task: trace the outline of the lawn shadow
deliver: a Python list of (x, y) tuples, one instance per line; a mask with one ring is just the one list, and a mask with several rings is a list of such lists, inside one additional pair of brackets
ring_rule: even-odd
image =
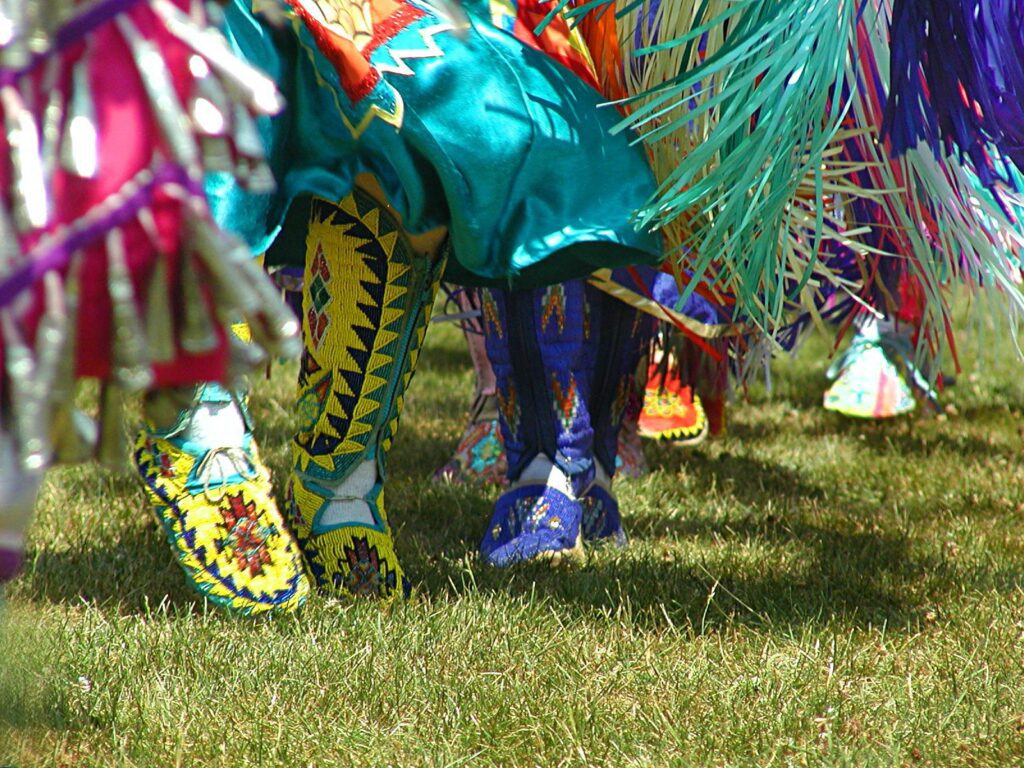
[(19, 597), (25, 600), (78, 605), (85, 603), (122, 614), (147, 614), (165, 602), (173, 609), (202, 610), (203, 599), (188, 587), (181, 570), (174, 560), (162, 531), (154, 523), (133, 525), (119, 529), (118, 537), (58, 550), (42, 548), (29, 551), (27, 571), (17, 585)]
[(879, 454), (888, 455), (894, 454), (922, 457), (944, 452), (968, 459), (991, 458), (1015, 459), (1020, 456), (1020, 448), (984, 438), (974, 432), (990, 421), (1012, 418), (1001, 409), (977, 407), (965, 410), (959, 417), (969, 429), (958, 430), (954, 433), (932, 429), (924, 417), (910, 416), (884, 421), (865, 421), (846, 418), (836, 414), (830, 414), (831, 418), (816, 429), (804, 427), (802, 433), (817, 436), (828, 434), (851, 439)]
[[(451, 548), (466, 544), (475, 551), (476, 541), (448, 542), (449, 558), (405, 558), (409, 568), (423, 580), (421, 589), (431, 594), (478, 591), (509, 594), (524, 598), (541, 593), (572, 615), (594, 618), (627, 610), (634, 625), (647, 631), (681, 625), (704, 631), (739, 624), (763, 627), (791, 627), (839, 619), (852, 626), (887, 625), (899, 628), (918, 621), (931, 606), (917, 597), (919, 581), (931, 563), (912, 559), (906, 539), (873, 532), (843, 532), (805, 524), (765, 526), (752, 520), (737, 524), (696, 517), (684, 523), (689, 536), (708, 550), (708, 557), (685, 559), (679, 553), (645, 547), (614, 554), (601, 554), (586, 566), (556, 570), (541, 564), (501, 571), (486, 566), (473, 556), (469, 560), (472, 578), (466, 579), (465, 564)], [(723, 545), (755, 538), (780, 548), (794, 540), (813, 550), (808, 566), (774, 573), (769, 565), (758, 568), (736, 556), (722, 555)]]
[[(52, 702), (43, 702), (39, 697), (25, 698), (14, 684), (0, 685), (0, 748), (10, 748), (14, 742), (15, 735), (37, 733), (40, 729), (55, 730), (63, 730), (68, 728), (69, 724)], [(6, 763), (0, 758), (1, 768), (15, 768), (19, 763)]]
[[(448, 557), (405, 557), (404, 562), (424, 593), (444, 600), (476, 592), (506, 595), (525, 600), (540, 597), (556, 605), (569, 618), (603, 621), (625, 613), (633, 626), (646, 632), (675, 627), (702, 633), (725, 630), (736, 625), (790, 631), (837, 622), (846, 627), (888, 626), (893, 631), (917, 631), (946, 596), (960, 595), (962, 589), (995, 589), (1007, 594), (1021, 587), (1021, 575), (1004, 569), (984, 570), (964, 578), (940, 558), (915, 556), (905, 538), (878, 532), (847, 532), (803, 524), (763, 526), (753, 521), (738, 524), (699, 518), (689, 521), (688, 530), (708, 554), (690, 557), (658, 549), (597, 555), (585, 566), (555, 569), (543, 564), (528, 564), (505, 571), (485, 566), (475, 555), (476, 540), (448, 541)], [(795, 541), (811, 553), (801, 558), (802, 566), (778, 571), (770, 564), (758, 565), (721, 551), (728, 542), (750, 538), (780, 549)]]
[[(766, 626), (791, 626), (838, 616), (855, 625), (879, 624), (904, 625), (920, 617), (929, 607), (914, 598), (908, 586), (919, 581), (928, 565), (912, 559), (906, 537), (879, 531), (846, 531), (821, 527), (799, 518), (791, 522), (756, 514), (722, 521), (701, 513), (682, 517), (649, 513), (630, 514), (626, 527), (637, 546), (620, 554), (600, 554), (592, 565), (555, 571), (544, 565), (528, 565), (508, 571), (489, 568), (475, 555), (497, 491), (454, 486), (421, 487), (415, 494), (417, 507), (404, 510), (402, 528), (403, 560), (409, 573), (422, 580), (421, 589), (431, 596), (480, 590), (523, 597), (539, 593), (579, 615), (606, 615), (627, 607), (636, 624), (651, 630), (671, 624), (707, 629), (738, 623)], [(794, 501), (823, 500), (823, 490), (800, 480), (788, 471), (739, 456), (727, 456), (721, 460), (698, 460), (699, 483), (712, 473), (739, 498), (753, 505), (762, 494), (774, 494)], [(778, 574), (723, 553), (725, 548), (753, 540), (781, 550), (795, 542), (812, 551), (808, 566)], [(697, 542), (716, 563), (682, 559), (677, 551), (659, 550), (657, 541), (666, 537)]]
[[(418, 507), (405, 516), (402, 533), (407, 542), (403, 562), (426, 594), (439, 597), (478, 590), (522, 598), (542, 595), (573, 616), (592, 618), (627, 612), (635, 626), (653, 630), (676, 625), (709, 632), (738, 624), (787, 629), (837, 620), (850, 627), (884, 626), (915, 631), (943, 597), (968, 587), (1012, 592), (1021, 582), (1020, 574), (988, 565), (964, 573), (938, 555), (922, 553), (902, 530), (882, 529), (875, 522), (878, 509), (850, 507), (831, 524), (819, 524), (811, 511), (830, 501), (828, 491), (784, 467), (726, 452), (714, 457), (699, 451), (665, 456), (663, 471), (686, 471), (697, 488), (721, 487), (747, 514), (714, 515), (694, 508), (681, 515), (644, 510), (627, 514), (626, 526), (635, 546), (619, 554), (601, 553), (586, 566), (555, 571), (545, 565), (527, 565), (505, 572), (481, 564), (475, 553), (497, 491), (468, 488), (424, 488), (418, 494)], [(764, 563), (751, 562), (749, 547), (770, 550)], [(678, 547), (659, 546), (667, 537), (697, 556), (681, 554)], [(764, 510), (764, 501), (772, 500), (773, 510)], [(783, 569), (771, 564), (781, 562), (791, 563)]]
[(695, 487), (709, 489), (713, 487), (727, 489), (730, 495), (743, 504), (756, 508), (769, 500), (775, 503), (787, 501), (805, 503), (821, 502), (829, 498), (826, 490), (805, 480), (800, 474), (784, 466), (769, 463), (750, 456), (725, 451), (712, 455), (701, 450), (655, 449), (651, 466), (657, 468), (657, 472), (669, 475), (687, 475), (693, 478)]

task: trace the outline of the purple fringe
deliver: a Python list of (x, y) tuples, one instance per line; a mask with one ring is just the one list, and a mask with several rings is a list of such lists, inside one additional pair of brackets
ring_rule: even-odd
[(891, 89), (882, 133), (891, 139), (893, 151), (898, 156), (925, 140), (937, 155), (957, 153), (961, 161), (968, 160), (986, 188), (1000, 181), (1019, 190), (1021, 182), (1003, 166), (1003, 157), (1024, 172), (1024, 0), (894, 0), (891, 36)]

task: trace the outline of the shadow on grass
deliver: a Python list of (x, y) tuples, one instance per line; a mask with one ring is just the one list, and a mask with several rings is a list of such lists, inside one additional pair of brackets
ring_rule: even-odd
[[(475, 553), (497, 491), (443, 487), (420, 487), (415, 494), (418, 506), (403, 511), (404, 563), (409, 573), (422, 580), (422, 590), (430, 595), (477, 590), (508, 593), (522, 597), (541, 593), (579, 615), (612, 614), (627, 606), (634, 623), (649, 628), (680, 625), (706, 629), (737, 623), (765, 626), (790, 626), (838, 616), (852, 625), (882, 624), (901, 626), (913, 621), (929, 608), (915, 596), (930, 564), (913, 560), (906, 537), (880, 532), (846, 532), (814, 525), (799, 518), (785, 522), (763, 515), (722, 521), (700, 514), (680, 518), (647, 514), (630, 516), (626, 526), (638, 546), (621, 554), (600, 554), (592, 566), (555, 571), (545, 566), (527, 566), (506, 572), (487, 567), (466, 552)], [(806, 503), (824, 498), (823, 490), (800, 481), (793, 473), (743, 457), (728, 456), (721, 460), (701, 460), (687, 464), (688, 472), (717, 477), (720, 484), (734, 478), (737, 482), (729, 491), (752, 503), (768, 493)], [(794, 542), (804, 550), (798, 563), (779, 572), (745, 561), (728, 546), (753, 540), (780, 550), (765, 559), (775, 563)], [(706, 547), (715, 564), (681, 560), (677, 550), (657, 547), (666, 532)]]
[[(914, 556), (902, 537), (870, 532), (847, 533), (802, 523), (767, 530), (753, 523), (738, 525), (697, 518), (688, 522), (688, 529), (709, 554), (685, 559), (677, 553), (649, 549), (599, 555), (584, 567), (557, 569), (531, 563), (505, 572), (484, 565), (474, 555), (477, 540), (464, 541), (465, 549), (448, 549), (449, 557), (425, 556), (419, 546), (410, 557), (403, 549), (403, 563), (424, 594), (442, 600), (477, 592), (507, 595), (526, 600), (542, 598), (558, 606), (567, 618), (604, 621), (613, 615), (646, 632), (675, 627), (702, 633), (742, 626), (793, 631), (807, 626), (837, 623), (844, 627), (887, 626), (893, 632), (917, 632), (937, 605), (961, 595), (964, 590), (996, 590), (1006, 595), (1021, 587), (1021, 574), (1009, 570), (985, 568), (972, 573), (958, 572), (939, 558)], [(749, 537), (779, 548), (794, 540), (810, 551), (796, 564), (775, 572), (771, 565), (755, 564), (721, 551), (722, 540)], [(415, 538), (417, 524), (408, 524), (405, 533)]]
[(698, 488), (727, 487), (730, 494), (742, 503), (752, 506), (760, 506), (767, 500), (791, 500), (805, 502), (820, 502), (827, 498), (826, 490), (804, 480), (799, 473), (777, 464), (773, 464), (754, 458), (725, 451), (714, 457), (700, 451), (684, 451), (673, 449), (656, 449), (654, 466), (660, 471), (672, 475), (686, 474), (694, 477)]
[(89, 604), (114, 610), (121, 614), (147, 614), (166, 602), (172, 609), (201, 610), (202, 599), (187, 587), (184, 575), (175, 562), (162, 531), (153, 523), (136, 525), (123, 529), (118, 538), (63, 550), (46, 549), (29, 553), (28, 578), (22, 579), (17, 589), (23, 599), (61, 604)]
[[(635, 545), (629, 552), (600, 554), (585, 567), (556, 571), (538, 564), (503, 572), (483, 565), (474, 555), (497, 491), (422, 487), (415, 491), (416, 502), (402, 514), (403, 564), (427, 595), (465, 594), (477, 590), (523, 597), (544, 595), (570, 614), (586, 618), (627, 612), (634, 625), (652, 630), (673, 625), (706, 632), (734, 625), (790, 628), (836, 620), (847, 626), (887, 625), (895, 630), (916, 629), (936, 604), (967, 589), (993, 589), (1007, 593), (1019, 587), (1021, 575), (989, 565), (962, 571), (938, 555), (923, 554), (902, 530), (883, 530), (874, 524), (877, 509), (850, 508), (832, 524), (818, 525), (807, 511), (828, 502), (829, 493), (784, 467), (726, 453), (714, 459), (699, 453), (668, 456), (664, 472), (680, 471), (683, 463), (696, 488), (709, 488), (713, 480), (740, 504), (758, 511), (766, 499), (774, 501), (777, 513), (715, 516), (697, 510), (680, 516), (647, 512), (629, 515), (625, 523)], [(660, 546), (666, 537), (696, 545), (697, 557), (681, 555), (677, 547)], [(766, 552), (761, 563), (749, 555), (750, 546)], [(688, 503), (699, 508), (700, 498)]]
[(999, 423), (1011, 417), (1003, 409), (981, 408), (970, 408), (957, 417), (963, 421), (964, 427), (954, 431), (938, 431), (934, 425), (917, 417), (902, 417), (893, 421), (875, 422), (854, 420), (831, 414), (828, 422), (819, 429), (804, 429), (805, 434), (831, 434), (858, 440), (861, 444), (880, 454), (893, 454), (922, 457), (938, 454), (947, 454), (967, 461), (985, 458), (998, 458), (1014, 459), (1020, 456), (1020, 447), (989, 439), (978, 434), (986, 423)]
[[(29, 701), (24, 700), (15, 686), (0, 685), (0, 723), (0, 748), (12, 748), (13, 737), (20, 732), (28, 733), (34, 730), (44, 729), (55, 730), (68, 728), (67, 720), (61, 716), (57, 705), (42, 702), (34, 699)], [(0, 765), (4, 768), (14, 768), (16, 764), (3, 762), (0, 758)]]
[[(481, 591), (527, 599), (541, 596), (572, 617), (601, 620), (613, 615), (647, 631), (677, 626), (710, 633), (738, 625), (786, 629), (838, 620), (845, 626), (887, 625), (894, 630), (915, 629), (944, 593), (970, 588), (988, 588), (1008, 592), (1020, 586), (1020, 574), (991, 569), (959, 574), (943, 561), (911, 552), (910, 541), (902, 534), (882, 531), (846, 531), (810, 523), (799, 514), (787, 520), (753, 514), (724, 520), (698, 514), (680, 519), (641, 514), (626, 523), (635, 543), (632, 551), (600, 553), (588, 566), (558, 570), (531, 564), (507, 572), (487, 567), (474, 556), (497, 491), (437, 485), (424, 480), (397, 489), (392, 501), (402, 564), (421, 592), (437, 601)], [(24, 599), (66, 604), (89, 603), (125, 614), (147, 614), (164, 602), (175, 612), (202, 611), (202, 601), (187, 586), (160, 532), (137, 524), (118, 538), (74, 550), (33, 552), (30, 578), (18, 589)], [(696, 543), (703, 553), (693, 558), (657, 544), (667, 527), (675, 536)], [(738, 549), (751, 542), (772, 550), (761, 564), (744, 557)], [(732, 466), (748, 473), (753, 463), (734, 462)], [(786, 554), (797, 546), (799, 558), (791, 563)], [(761, 468), (766, 473), (778, 481), (778, 468)], [(818, 489), (808, 485), (801, 491), (815, 498)], [(779, 571), (770, 565), (780, 561), (788, 563)]]
[[(901, 627), (915, 622), (931, 607), (919, 597), (920, 583), (931, 563), (914, 561), (903, 538), (876, 533), (847, 533), (799, 523), (784, 527), (748, 521), (724, 523), (703, 517), (680, 522), (680, 528), (706, 548), (713, 561), (682, 559), (679, 553), (641, 545), (621, 554), (601, 554), (588, 566), (555, 570), (543, 565), (527, 565), (507, 572), (487, 567), (472, 557), (469, 578), (454, 542), (448, 541), (449, 558), (423, 557), (424, 547), (415, 545), (413, 556), (403, 558), (407, 571), (422, 579), (421, 589), (431, 595), (470, 593), (475, 590), (529, 597), (541, 593), (573, 615), (591, 617), (618, 613), (625, 609), (636, 626), (647, 629), (684, 625), (702, 631), (733, 625), (789, 627), (838, 618), (850, 626), (882, 625)], [(796, 565), (774, 573), (770, 566), (753, 564), (722, 550), (723, 542), (756, 539), (781, 549), (794, 540), (811, 551)], [(411, 538), (429, 539), (417, 521), (409, 521), (404, 532)], [(482, 526), (476, 521), (474, 537), (459, 543), (474, 552)], [(473, 526), (458, 524), (463, 533)]]
[(811, 418), (779, 421), (758, 418), (729, 423), (729, 437), (743, 443), (773, 442), (783, 433), (794, 433), (816, 438), (831, 436), (854, 439), (861, 445), (883, 455), (929, 456), (944, 453), (960, 456), (986, 458), (992, 457), (1015, 458), (1019, 456), (1024, 445), (1017, 443), (1012, 444), (989, 438), (990, 433), (1005, 434), (1007, 423), (1017, 423), (1019, 433), (1024, 441), (1024, 420), (1013, 416), (1009, 406), (991, 406), (985, 405), (962, 407), (952, 421), (940, 423), (933, 414), (924, 414), (920, 407), (913, 414), (881, 420), (851, 418), (823, 410), (820, 400), (805, 402), (789, 397), (786, 402), (804, 415), (811, 414)]
[[(783, 466), (726, 451), (714, 456), (701, 452), (656, 451), (659, 467), (668, 474), (686, 472), (697, 488), (723, 487), (737, 503), (757, 510), (770, 498), (780, 509), (796, 508), (793, 515), (748, 514), (721, 519), (696, 510), (683, 517), (644, 512), (627, 518), (627, 527), (637, 547), (620, 555), (602, 552), (588, 567), (558, 571), (533, 565), (506, 572), (485, 567), (474, 557), (497, 491), (432, 484), (427, 477), (450, 455), (453, 418), (465, 405), (458, 393), (432, 392), (417, 420), (403, 424), (390, 472), (404, 481), (388, 487), (388, 500), (404, 567), (426, 596), (439, 600), (478, 591), (524, 598), (541, 595), (572, 617), (622, 616), (639, 628), (688, 627), (704, 633), (738, 625), (791, 628), (838, 619), (850, 627), (886, 624), (895, 629), (915, 626), (937, 601), (966, 588), (986, 587), (1008, 592), (1020, 583), (1020, 575), (980, 565), (974, 572), (953, 572), (949, 563), (911, 551), (911, 541), (898, 531), (842, 529), (849, 517), (871, 520), (872, 509), (854, 507), (828, 527), (815, 524), (804, 511), (828, 502), (829, 491)], [(118, 537), (66, 550), (33, 552), (32, 575), (18, 590), (25, 599), (61, 603), (91, 603), (125, 613), (147, 613), (165, 601), (175, 610), (201, 610), (202, 601), (188, 589), (160, 531), (153, 526), (136, 524), (120, 528)], [(837, 419), (823, 427), (838, 434), (863, 434), (865, 444), (877, 451), (921, 455), (939, 448), (966, 457), (1017, 456), (1004, 445), (992, 445), (974, 434), (921, 434), (905, 424), (868, 425)], [(291, 432), (284, 418), (265, 421), (261, 440), (283, 456)], [(778, 432), (745, 424), (734, 437), (745, 441), (767, 441)], [(684, 559), (677, 549), (658, 544), (666, 535), (696, 544), (698, 554)], [(750, 562), (741, 549), (749, 542), (769, 551), (764, 563)], [(117, 492), (137, 493), (134, 477), (114, 482)], [(287, 458), (274, 462), (276, 485), (283, 485)], [(996, 418), (996, 413), (980, 409), (977, 418)], [(443, 418), (446, 426), (428, 425), (426, 420)], [(795, 547), (800, 554), (794, 562), (786, 557)], [(775, 571), (769, 563), (786, 562)]]

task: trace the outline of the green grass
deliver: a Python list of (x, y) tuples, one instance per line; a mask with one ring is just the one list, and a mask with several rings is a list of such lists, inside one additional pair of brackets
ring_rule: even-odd
[[(799, 361), (775, 365), (773, 398), (758, 389), (731, 410), (728, 437), (689, 452), (646, 446), (652, 474), (619, 486), (632, 546), (625, 552), (600, 551), (579, 569), (497, 571), (482, 566), (474, 556), (495, 492), (435, 486), (427, 479), (456, 439), (471, 386), (467, 356), (453, 328), (434, 328), (413, 389), (392, 464), (389, 504), (404, 565), (417, 587), (413, 601), (388, 607), (316, 599), (297, 617), (254, 621), (233, 619), (209, 609), (187, 589), (133, 479), (86, 466), (53, 471), (45, 487), (32, 537), (28, 572), (9, 588), (0, 658), (0, 765), (34, 766), (659, 765), (907, 765), (1007, 766), (1024, 764), (1024, 472), (1021, 463), (1024, 381), (1018, 361), (965, 361), (968, 372), (946, 398), (948, 415), (875, 424), (846, 421), (819, 408), (826, 346), (814, 340)], [(292, 368), (281, 366), (254, 394), (260, 438), (279, 485), (287, 472)]]

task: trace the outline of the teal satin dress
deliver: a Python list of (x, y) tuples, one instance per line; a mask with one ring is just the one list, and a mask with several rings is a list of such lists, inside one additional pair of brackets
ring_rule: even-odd
[(403, 0), (395, 22), (383, 24), (367, 58), (376, 76), (357, 90), (342, 84), (336, 66), (319, 50), (308, 28), (296, 19), (282, 29), (268, 26), (237, 0), (226, 8), (225, 32), (239, 54), (275, 78), (289, 105), (282, 114), (260, 125), (278, 188), (272, 195), (250, 195), (230, 177), (212, 176), (208, 186), (213, 210), (221, 224), (243, 236), (257, 253), (267, 250), (270, 262), (301, 263), (305, 246), (305, 208), (310, 195), (336, 200), (348, 195), (357, 173), (372, 172), (412, 233), (447, 226), (452, 250), (446, 279), (458, 283), (526, 287), (580, 277), (598, 268), (660, 261), (660, 237), (634, 228), (631, 214), (651, 196), (655, 183), (642, 147), (630, 145), (628, 135), (610, 133), (619, 113), (603, 104), (601, 95), (563, 66), (488, 22), (486, 8), (463, 2), (472, 26), (460, 34), (429, 5)]

